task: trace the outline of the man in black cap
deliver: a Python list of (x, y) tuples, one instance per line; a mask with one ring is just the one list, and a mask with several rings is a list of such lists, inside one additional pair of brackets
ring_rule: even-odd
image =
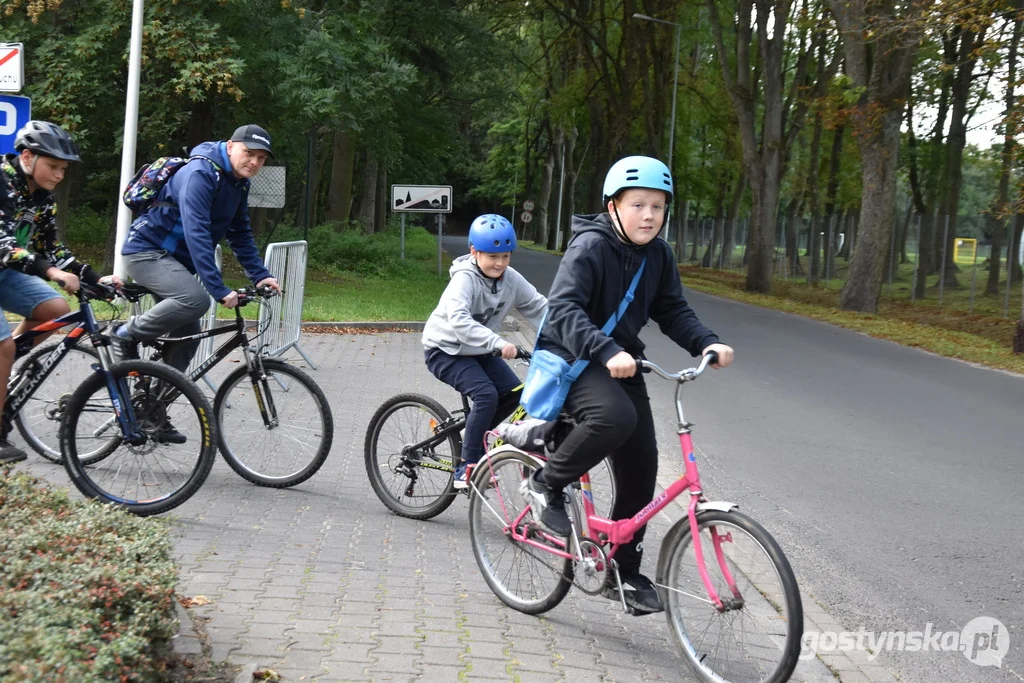
[[(259, 254), (249, 221), (247, 201), (250, 179), (258, 173), (272, 152), (270, 134), (259, 125), (251, 124), (239, 127), (228, 141), (203, 142), (191, 151), (189, 162), (178, 169), (160, 190), (150, 208), (133, 222), (121, 251), (124, 256), (128, 273), (134, 280), (152, 291), (159, 302), (154, 307), (118, 328), (112, 337), (124, 358), (138, 357), (137, 342), (167, 335), (183, 336), (200, 332), (199, 320), (208, 309), (210, 296), (228, 308), (237, 306), (237, 294), (225, 285), (216, 263), (215, 251), (218, 243), (225, 238), (253, 284), (269, 286), (279, 291), (278, 281), (266, 268)], [(168, 362), (182, 371), (186, 369), (198, 345), (193, 344), (179, 350)]]

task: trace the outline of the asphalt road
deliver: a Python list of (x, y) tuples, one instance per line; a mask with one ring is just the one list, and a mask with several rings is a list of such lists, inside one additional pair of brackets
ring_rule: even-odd
[[(711, 498), (735, 501), (776, 536), (793, 565), (802, 588), (850, 632), (901, 632), (951, 632), (941, 641), (950, 644), (975, 617), (995, 617), (1006, 630), (996, 634), (1010, 642), (1001, 667), (979, 667), (960, 652), (878, 647), (876, 660), (905, 681), (1024, 680), (1024, 610), (1021, 577), (1024, 554), (1024, 451), (1019, 415), (1024, 402), (1024, 378), (939, 357), (805, 319), (687, 291), (688, 299), (702, 320), (738, 351), (734, 366), (703, 378), (688, 390), (687, 417), (697, 424), (694, 435), (706, 491)], [(671, 386), (654, 378), (648, 381), (659, 429), (663, 472), (676, 462)], [(555, 256), (519, 249), (511, 263), (542, 291), (547, 292), (559, 259)], [(651, 325), (644, 334), (649, 359), (670, 368), (689, 365), (689, 356)], [(464, 254), (466, 237), (445, 238), (445, 249)], [(1006, 650), (1006, 641), (998, 640), (995, 652)]]

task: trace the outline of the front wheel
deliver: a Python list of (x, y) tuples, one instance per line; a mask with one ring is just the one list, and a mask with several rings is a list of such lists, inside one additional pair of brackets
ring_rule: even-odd
[(535, 515), (521, 493), (521, 488), (539, 464), (536, 459), (510, 447), (494, 451), (475, 468), (470, 492), (469, 523), (471, 545), (479, 568), (487, 584), (501, 601), (514, 609), (527, 614), (540, 614), (553, 608), (561, 602), (571, 588), (574, 572), (572, 559), (565, 557), (565, 539), (553, 536), (539, 524)]
[[(789, 563), (776, 542), (763, 527), (738, 511), (705, 511), (697, 515), (700, 545), (711, 583), (723, 603), (723, 609), (712, 604), (698, 569), (688, 517), (680, 520), (664, 540), (658, 564), (658, 585), (664, 599), (669, 627), (685, 659), (703, 681), (760, 681), (778, 683), (789, 680), (798, 660), (803, 629), (803, 611), (797, 583)], [(725, 572), (716, 556), (716, 541), (724, 561)]]
[(370, 420), (364, 443), (365, 466), (370, 483), (377, 497), (393, 512), (401, 516), (419, 520), (432, 518), (451, 506), (455, 496), (453, 477), (455, 459), (461, 456), (462, 442), (456, 430), (438, 436), (438, 432), (452, 426), (453, 420), (445, 408), (429, 397), (417, 394), (402, 394), (393, 397), (381, 405)]
[[(61, 427), (61, 449), (64, 454), (64, 465), (73, 483), (84, 496), (119, 505), (140, 516), (157, 514), (179, 506), (196, 493), (208, 476), (216, 455), (216, 435), (209, 403), (195, 384), (170, 366), (144, 361), (129, 361), (113, 365), (108, 372), (95, 372), (70, 397)], [(112, 440), (117, 443), (110, 454), (100, 462), (90, 465), (81, 456), (93, 452), (97, 443), (108, 443)]]
[(326, 397), (314, 380), (301, 370), (281, 360), (266, 358), (261, 361), (264, 376), (254, 382), (246, 366), (238, 367), (222, 383), (215, 399), (214, 408), (218, 426), (218, 441), (223, 457), (234, 471), (249, 482), (263, 486), (278, 488), (294, 486), (312, 477), (323, 465), (330, 451), (333, 439), (333, 418)]

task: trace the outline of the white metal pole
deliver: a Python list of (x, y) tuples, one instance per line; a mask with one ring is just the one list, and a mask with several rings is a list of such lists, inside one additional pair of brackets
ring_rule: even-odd
[(139, 93), (140, 85), (141, 57), (144, 10), (144, 0), (133, 0), (132, 25), (130, 43), (129, 66), (124, 125), (123, 147), (118, 202), (114, 264), (114, 274), (124, 278), (127, 274), (121, 250), (131, 223), (131, 211), (121, 200), (120, 194), (131, 180), (135, 171)]

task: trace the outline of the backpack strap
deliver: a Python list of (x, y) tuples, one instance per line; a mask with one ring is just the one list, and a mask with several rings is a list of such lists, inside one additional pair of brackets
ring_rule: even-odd
[[(220, 184), (222, 168), (211, 158), (201, 155), (194, 155), (189, 157), (185, 164), (182, 164), (183, 167), (195, 159), (202, 159), (208, 162), (214, 167), (217, 178), (217, 186), (215, 189), (214, 198), (216, 199)], [(167, 201), (154, 201), (149, 208), (162, 207), (177, 207), (178, 205), (173, 202)], [(170, 178), (166, 181), (170, 184)]]
[[(635, 291), (644, 271), (646, 260), (646, 256), (642, 261), (623, 299), (616, 310), (600, 330), (606, 335), (610, 335), (624, 314), (635, 297)], [(589, 364), (590, 360), (576, 360), (571, 366), (567, 376), (570, 382), (575, 381)], [(537, 332), (534, 348), (539, 344), (540, 334), (547, 317), (548, 311), (545, 311)]]

